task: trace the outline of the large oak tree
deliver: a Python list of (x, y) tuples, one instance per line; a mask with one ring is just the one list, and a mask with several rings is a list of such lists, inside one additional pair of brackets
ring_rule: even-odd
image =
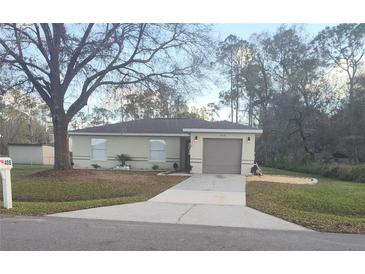
[(13, 89), (17, 87), (29, 92), (33, 91), (37, 92), (48, 106), (51, 112), (54, 129), (55, 143), (55, 169), (71, 169), (69, 152), (68, 133), (68, 126), (71, 120), (87, 103), (90, 96), (97, 90), (101, 90), (116, 86), (122, 87), (129, 84), (147, 83), (151, 80), (161, 79), (175, 81), (184, 76), (194, 74), (205, 60), (204, 56), (206, 47), (210, 43), (208, 36), (209, 26), (194, 24), (2, 24), (0, 31), (0, 56), (4, 66), (0, 75), (7, 80), (2, 82), (2, 89)]

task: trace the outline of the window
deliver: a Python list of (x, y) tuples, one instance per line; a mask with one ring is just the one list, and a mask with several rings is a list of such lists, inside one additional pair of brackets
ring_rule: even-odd
[(156, 161), (165, 162), (166, 154), (166, 144), (165, 140), (161, 139), (151, 139), (150, 142), (150, 161)]
[(105, 161), (107, 160), (106, 143), (106, 139), (93, 139), (95, 138), (91, 139), (91, 159), (94, 160)]

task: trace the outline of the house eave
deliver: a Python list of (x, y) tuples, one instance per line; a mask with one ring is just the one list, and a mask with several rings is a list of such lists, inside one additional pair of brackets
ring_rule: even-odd
[(216, 129), (198, 128), (183, 128), (183, 132), (200, 133), (236, 133), (255, 134), (262, 134), (264, 130), (260, 129)]
[(188, 137), (191, 135), (188, 133), (110, 133), (90, 132), (72, 132), (72, 131), (68, 133), (70, 136), (151, 136), (170, 137)]

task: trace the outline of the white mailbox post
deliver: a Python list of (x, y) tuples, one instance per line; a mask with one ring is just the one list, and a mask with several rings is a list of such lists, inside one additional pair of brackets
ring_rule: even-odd
[(4, 208), (8, 209), (12, 208), (12, 200), (11, 179), (11, 173), (10, 171), (13, 167), (11, 158), (6, 157), (0, 157), (0, 170), (2, 182), (3, 190), (3, 198)]

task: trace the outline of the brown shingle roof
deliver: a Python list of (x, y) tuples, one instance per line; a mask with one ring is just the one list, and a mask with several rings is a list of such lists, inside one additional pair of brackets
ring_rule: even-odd
[(182, 134), (184, 128), (215, 129), (220, 129), (227, 130), (231, 129), (235, 130), (240, 129), (258, 129), (251, 127), (245, 125), (233, 123), (228, 121), (218, 121), (214, 122), (197, 119), (183, 118), (156, 118), (154, 119), (145, 119), (123, 122), (122, 123), (110, 124), (102, 126), (92, 127), (76, 130), (70, 131), (70, 133), (116, 133), (133, 134), (144, 133), (142, 134), (151, 133), (156, 134), (160, 133), (177, 134)]

